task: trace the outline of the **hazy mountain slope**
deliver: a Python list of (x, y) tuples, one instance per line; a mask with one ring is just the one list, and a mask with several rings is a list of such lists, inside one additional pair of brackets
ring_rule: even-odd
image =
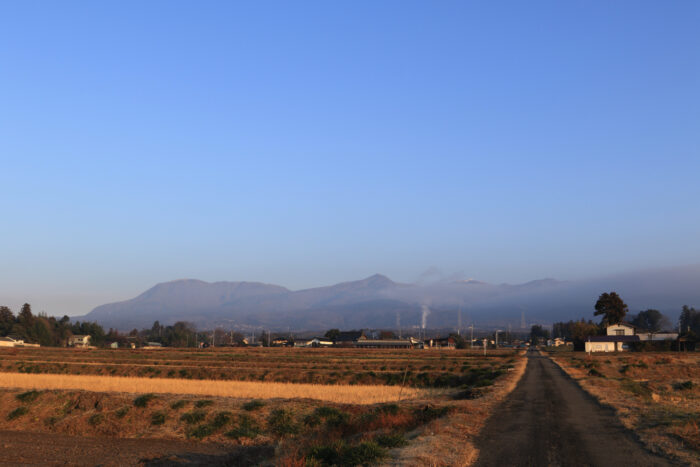
[(674, 320), (683, 304), (700, 305), (700, 265), (687, 267), (641, 271), (582, 281), (564, 282), (551, 279), (538, 280), (516, 285), (487, 283), (473, 280), (412, 284), (398, 284), (379, 274), (360, 280), (323, 287), (292, 291), (280, 286), (251, 282), (224, 282), (208, 283), (196, 280), (181, 280), (159, 284), (133, 299), (100, 306), (85, 316), (75, 318), (98, 321), (105, 326), (126, 330), (133, 328), (150, 327), (155, 320), (168, 324), (181, 320), (193, 322), (201, 328), (222, 325), (226, 327), (264, 327), (276, 329), (320, 330), (332, 327), (344, 328), (377, 327), (393, 328), (399, 314), (402, 327), (406, 329), (419, 325), (424, 307), (430, 310), (427, 319), (427, 327), (455, 327), (461, 309), (463, 326), (473, 322), (482, 325), (512, 326), (519, 329), (522, 313), (528, 323), (549, 323), (553, 321), (593, 317), (593, 305), (601, 292), (614, 290), (621, 294), (633, 313), (647, 308), (657, 308)]

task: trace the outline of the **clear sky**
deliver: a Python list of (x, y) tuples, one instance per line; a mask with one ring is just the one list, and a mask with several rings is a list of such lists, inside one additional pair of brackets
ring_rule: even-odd
[(25, 301), (50, 314), (82, 314), (102, 303), (130, 298), (158, 282), (187, 277), (205, 280), (258, 280), (296, 289), (361, 278), (379, 271), (398, 281), (414, 281), (428, 268), (494, 282), (517, 282), (546, 277), (572, 280), (626, 270), (700, 262), (700, 1), (485, 1), (155, 2), (60, 2), (0, 1), (0, 302), (16, 309)]

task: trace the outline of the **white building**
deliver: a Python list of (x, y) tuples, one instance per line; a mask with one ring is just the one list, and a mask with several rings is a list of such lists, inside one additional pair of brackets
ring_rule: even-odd
[(0, 337), (0, 347), (13, 347), (24, 344), (24, 340), (19, 340), (9, 337)]
[(611, 325), (606, 328), (606, 336), (590, 336), (585, 343), (585, 352), (611, 352), (629, 350), (629, 343), (644, 341), (655, 341), (674, 340), (678, 338), (678, 334), (673, 332), (653, 332), (641, 329), (631, 324), (625, 322)]
[(69, 346), (78, 347), (89, 347), (90, 343), (91, 336), (87, 335), (74, 335), (69, 338), (68, 343)]

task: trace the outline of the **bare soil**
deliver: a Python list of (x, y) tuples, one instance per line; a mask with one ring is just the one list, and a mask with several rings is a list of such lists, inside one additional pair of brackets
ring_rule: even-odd
[(584, 391), (554, 363), (547, 357), (531, 350), (528, 354), (527, 368), (524, 375), (510, 396), (493, 414), (478, 438), (477, 445), (480, 453), (476, 466), (533, 466), (537, 465), (560, 466), (662, 466), (673, 465), (670, 461), (646, 450), (631, 431), (625, 428), (617, 418), (613, 410), (603, 407)]
[(0, 445), (3, 465), (24, 466), (132, 466), (138, 465), (157, 466), (231, 466), (256, 464), (273, 455), (274, 449), (268, 446), (238, 447), (224, 446), (215, 444), (168, 440), (148, 439), (117, 439), (80, 437), (57, 434), (7, 431), (0, 431)]

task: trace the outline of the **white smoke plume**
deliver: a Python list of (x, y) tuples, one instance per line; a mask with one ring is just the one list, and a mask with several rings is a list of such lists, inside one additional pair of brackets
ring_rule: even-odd
[(425, 304), (421, 306), (422, 310), (422, 319), (421, 323), (422, 329), (426, 328), (427, 317), (431, 312), (430, 308), (426, 305)]

